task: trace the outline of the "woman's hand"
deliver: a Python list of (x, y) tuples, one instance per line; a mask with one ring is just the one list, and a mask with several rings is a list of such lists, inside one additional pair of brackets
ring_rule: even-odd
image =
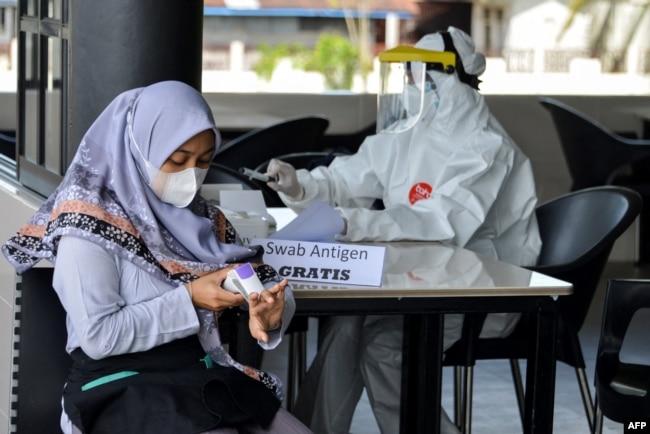
[[(233, 264), (192, 281), (192, 288), (191, 295), (193, 304), (197, 307), (219, 312), (227, 308), (238, 306), (245, 302), (244, 297), (238, 293), (236, 294), (223, 289), (222, 284), (226, 277), (228, 272), (240, 264)], [(189, 292), (189, 283), (185, 285)]]
[(249, 329), (252, 337), (259, 341), (268, 342), (269, 338), (267, 331), (271, 329), (277, 329), (282, 325), (281, 320), (285, 305), (284, 296), (284, 291), (287, 285), (286, 279), (259, 293), (252, 293), (249, 297)]

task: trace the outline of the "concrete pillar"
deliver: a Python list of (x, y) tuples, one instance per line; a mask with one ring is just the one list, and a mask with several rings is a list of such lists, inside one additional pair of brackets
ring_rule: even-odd
[(73, 155), (84, 133), (109, 102), (122, 91), (164, 80), (180, 80), (201, 91), (202, 60), (203, 0), (118, 0), (102, 1), (70, 0), (70, 75), (68, 112), (69, 118), (68, 155)]
[(239, 72), (243, 71), (244, 67), (245, 45), (243, 41), (235, 40), (230, 43), (230, 72)]
[(400, 41), (400, 23), (399, 16), (395, 13), (390, 12), (386, 14), (385, 27), (386, 31), (385, 36), (385, 48), (388, 49), (394, 48), (395, 46), (399, 45)]

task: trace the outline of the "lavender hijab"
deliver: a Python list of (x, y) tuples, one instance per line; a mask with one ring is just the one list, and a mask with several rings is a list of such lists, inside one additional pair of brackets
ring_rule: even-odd
[[(147, 173), (142, 156), (158, 169), (181, 144), (201, 132), (211, 128), (215, 133), (216, 146), (220, 140), (209, 106), (198, 91), (182, 82), (167, 81), (124, 92), (116, 97), (100, 115), (86, 133), (73, 160), (60, 185), (22, 229), (2, 246), (3, 253), (20, 274), (42, 259), (55, 261), (58, 240), (65, 234), (85, 238), (117, 252), (122, 256), (169, 282), (192, 280), (191, 275), (202, 275), (222, 267), (227, 263), (241, 261), (254, 255), (255, 251), (239, 244), (234, 231), (221, 212), (198, 197), (186, 208), (178, 208), (159, 200), (143, 178)], [(134, 138), (141, 152), (136, 149), (128, 130), (129, 120)]]

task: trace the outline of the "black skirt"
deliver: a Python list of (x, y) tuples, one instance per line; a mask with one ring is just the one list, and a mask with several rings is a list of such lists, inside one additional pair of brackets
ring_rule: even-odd
[(85, 434), (121, 433), (146, 434), (169, 434), (198, 433), (221, 427), (236, 427), (248, 424), (256, 424), (264, 428), (270, 424), (281, 403), (271, 391), (260, 382), (234, 368), (212, 364), (203, 351), (195, 335), (143, 352), (110, 357), (94, 361), (79, 349), (72, 353), (74, 363), (64, 391), (64, 408), (71, 421)]

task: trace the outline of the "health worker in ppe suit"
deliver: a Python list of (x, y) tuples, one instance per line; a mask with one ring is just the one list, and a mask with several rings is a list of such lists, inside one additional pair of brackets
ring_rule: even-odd
[[(267, 174), (278, 176), (278, 182), (269, 182), (269, 186), (277, 190), (285, 204), (298, 212), (315, 200), (327, 202), (338, 210), (346, 222), (346, 228), (337, 238), (347, 242), (370, 241), (435, 240), (460, 246), (509, 263), (526, 266), (535, 264), (541, 247), (535, 212), (537, 202), (532, 168), (529, 161), (490, 112), (484, 98), (478, 91), (478, 78), (485, 70), (485, 57), (476, 51), (473, 40), (461, 30), (451, 27), (447, 31), (426, 35), (412, 47), (398, 47), (380, 54), (380, 62), (384, 71), (378, 102), (378, 134), (366, 138), (355, 155), (336, 157), (328, 167), (297, 171), (289, 164), (276, 160), (270, 162)], [(321, 322), (318, 351), (299, 393), (294, 413), (317, 433), (348, 433), (356, 405), (365, 386), (375, 417), (383, 434), (399, 432), (402, 332), (402, 318), (397, 316), (334, 316)], [(509, 335), (518, 320), (519, 314), (490, 314), (482, 331), (483, 338)], [(463, 314), (447, 314), (445, 318), (443, 347), (447, 348), (460, 337)], [(446, 415), (442, 422), (442, 432), (458, 432)], [(383, 210), (372, 206), (378, 198), (383, 202)], [(401, 73), (402, 79), (390, 80), (394, 72)]]

